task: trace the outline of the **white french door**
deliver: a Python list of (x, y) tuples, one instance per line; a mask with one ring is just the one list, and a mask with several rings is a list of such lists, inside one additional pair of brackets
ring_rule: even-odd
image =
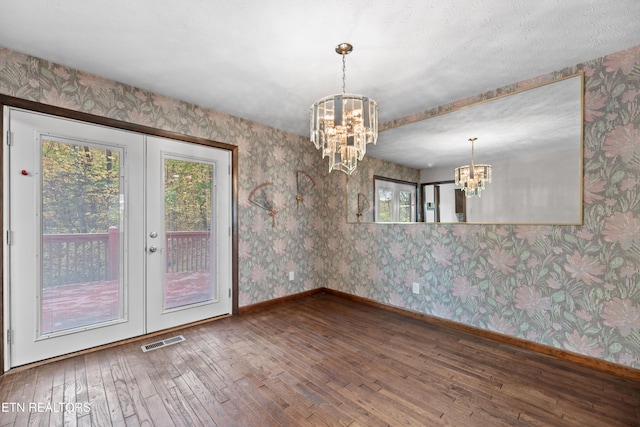
[(146, 225), (147, 257), (147, 333), (183, 324), (231, 312), (231, 218), (230, 153), (219, 149), (154, 137), (147, 137), (147, 221)]
[(6, 108), (4, 114), (12, 142), (6, 149), (4, 170), (5, 192), (5, 318), (7, 346), (5, 369), (231, 312), (230, 178), (229, 173), (230, 155), (227, 151), (14, 109)]

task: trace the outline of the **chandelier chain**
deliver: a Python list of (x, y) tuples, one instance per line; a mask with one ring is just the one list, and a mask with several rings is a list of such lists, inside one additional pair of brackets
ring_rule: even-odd
[(342, 90), (343, 96), (346, 92), (345, 93), (346, 82), (346, 54), (343, 53), (342, 56)]
[(472, 165), (474, 165), (474, 143), (477, 138), (470, 138), (469, 141), (471, 141), (472, 147)]

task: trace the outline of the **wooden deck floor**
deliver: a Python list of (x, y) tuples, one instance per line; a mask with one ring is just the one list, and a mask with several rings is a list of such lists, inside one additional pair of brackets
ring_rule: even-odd
[[(42, 333), (48, 333), (86, 326), (117, 319), (120, 315), (120, 300), (121, 296), (118, 282), (114, 280), (70, 284), (51, 287), (43, 289), (42, 302)], [(190, 271), (165, 274), (165, 298), (166, 308), (173, 308), (209, 300), (212, 298), (212, 287), (208, 272), (203, 270)]]
[(72, 425), (334, 426), (586, 426), (639, 426), (640, 384), (455, 331), (432, 326), (398, 314), (325, 294), (319, 294), (179, 331), (187, 341), (142, 354), (140, 346), (159, 339), (131, 343), (6, 375), (0, 379), (0, 425)]

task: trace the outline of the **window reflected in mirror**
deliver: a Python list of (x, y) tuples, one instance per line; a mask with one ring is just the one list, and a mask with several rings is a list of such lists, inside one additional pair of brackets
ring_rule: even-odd
[(405, 182), (377, 176), (374, 179), (374, 191), (375, 197), (374, 212), (375, 222), (416, 222), (417, 205), (416, 201), (417, 195), (417, 183)]
[[(546, 81), (538, 86), (519, 89), (520, 83), (492, 91), (493, 97), (478, 96), (479, 101), (461, 106), (452, 103), (399, 119), (380, 133), (378, 143), (370, 148), (355, 174), (347, 178), (347, 222), (418, 222), (504, 224), (539, 224), (576, 225), (582, 223), (583, 183), (583, 138), (584, 82), (582, 73)], [(483, 143), (476, 147), (475, 164), (491, 164), (493, 171), (492, 182), (480, 195), (457, 201), (453, 182), (455, 169), (470, 162), (469, 140), (472, 136)], [(383, 176), (418, 183), (420, 187), (412, 201), (401, 199), (401, 193), (386, 183), (380, 193), (371, 178)], [(438, 184), (439, 203), (423, 194), (423, 184)], [(377, 205), (368, 211), (358, 209), (358, 193), (368, 196)], [(413, 203), (416, 209), (408, 208)], [(532, 84), (528, 80), (523, 86)]]

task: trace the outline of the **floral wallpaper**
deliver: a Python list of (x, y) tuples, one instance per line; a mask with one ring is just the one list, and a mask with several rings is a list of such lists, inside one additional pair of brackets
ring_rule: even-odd
[[(243, 306), (324, 286), (322, 275), (324, 267), (319, 250), (323, 245), (324, 210), (322, 197), (327, 166), (322, 163), (313, 144), (306, 138), (119, 83), (0, 47), (0, 93), (69, 109), (231, 144), (239, 146), (239, 193), (238, 200), (239, 246), (239, 305)], [(248, 196), (254, 188), (269, 181), (269, 197), (277, 212), (273, 228), (271, 217), (263, 210), (249, 203)], [(296, 170), (304, 170), (313, 180), (316, 186), (309, 189), (298, 209), (296, 199)], [(295, 281), (289, 281), (288, 273), (295, 271)]]
[[(420, 120), (453, 108), (552, 79), (585, 72), (584, 161), (584, 222), (582, 226), (450, 225), (419, 225), (340, 224), (340, 232), (326, 235), (328, 261), (340, 279), (329, 283), (329, 287), (385, 303), (636, 368), (640, 366), (640, 46), (536, 78), (384, 124), (386, 128)], [(414, 282), (420, 283), (420, 294), (413, 294), (411, 288)]]
[[(435, 225), (354, 224), (345, 222), (346, 180), (344, 174), (326, 173), (328, 168), (308, 139), (75, 70), (0, 47), (0, 93), (239, 146), (239, 299), (243, 306), (324, 286), (386, 303), (640, 369), (640, 174), (640, 46), (533, 79), (383, 124), (380, 129), (401, 125), (492, 96), (578, 72), (585, 73), (584, 172), (584, 226)], [(267, 181), (274, 185), (268, 186), (276, 213), (274, 227), (269, 214), (247, 202), (252, 189)], [(296, 206), (296, 170), (306, 170), (316, 183), (298, 210)], [(411, 293), (411, 283), (420, 283), (420, 295)], [(288, 271), (296, 272), (295, 281), (288, 281)]]

